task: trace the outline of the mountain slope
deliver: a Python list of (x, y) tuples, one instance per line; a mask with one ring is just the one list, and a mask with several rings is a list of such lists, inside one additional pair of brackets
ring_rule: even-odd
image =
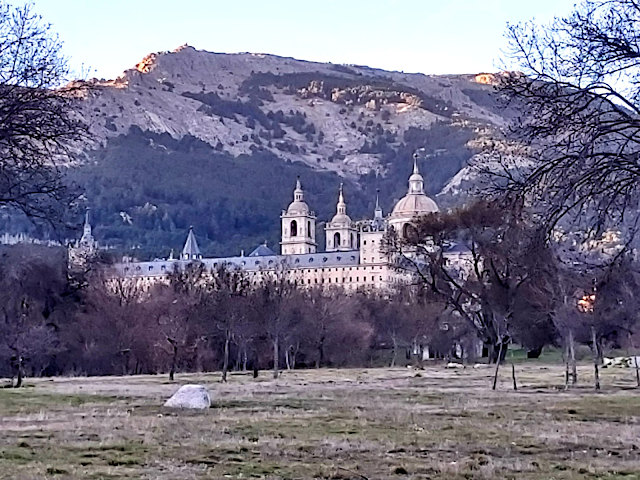
[(339, 183), (345, 180), (349, 212), (354, 219), (371, 214), (377, 188), (386, 211), (405, 193), (413, 151), (419, 150), (428, 193), (435, 196), (475, 153), (473, 145), (504, 123), (504, 114), (496, 106), (489, 75), (430, 76), (378, 70), (365, 67), (314, 63), (268, 55), (244, 54), (217, 54), (183, 47), (175, 51), (151, 55), (115, 81), (93, 81), (93, 93), (82, 101), (82, 114), (90, 126), (94, 142), (87, 147), (85, 163), (73, 169), (71, 178), (84, 186), (99, 241), (123, 251), (137, 247), (139, 256), (167, 255), (170, 248), (179, 248), (188, 225), (194, 225), (205, 254), (216, 255), (236, 253), (266, 239), (273, 245), (279, 238), (279, 213), (289, 203), (296, 175), (300, 175), (320, 222), (331, 218)]

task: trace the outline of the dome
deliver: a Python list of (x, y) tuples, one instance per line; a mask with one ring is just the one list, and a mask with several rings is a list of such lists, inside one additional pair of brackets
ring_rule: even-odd
[(391, 215), (394, 217), (411, 217), (429, 214), (430, 213), (435, 213), (439, 211), (437, 204), (425, 194), (408, 194), (400, 200), (398, 202), (394, 207)]
[(304, 193), (301, 187), (299, 178), (297, 181), (296, 188), (294, 191), (294, 200), (289, 206), (287, 210), (287, 214), (304, 215), (310, 214), (310, 210), (308, 206), (304, 200)]
[(346, 226), (351, 225), (352, 221), (348, 215), (339, 213), (332, 218), (331, 223), (332, 226), (344, 225)]
[(293, 201), (289, 206), (287, 210), (287, 214), (300, 214), (305, 215), (309, 214), (310, 210), (306, 202), (302, 201)]
[(341, 182), (340, 186), (338, 203), (337, 204), (337, 212), (334, 216), (330, 222), (331, 226), (349, 226), (352, 224), (352, 220), (350, 218), (346, 213), (346, 204), (344, 200), (343, 191), (343, 185)]
[(413, 172), (409, 179), (409, 189), (407, 195), (397, 202), (392, 211), (391, 218), (412, 218), (416, 216), (425, 215), (431, 213), (435, 213), (439, 211), (438, 204), (424, 193), (424, 180), (418, 169), (417, 160), (417, 156), (414, 156), (414, 165)]

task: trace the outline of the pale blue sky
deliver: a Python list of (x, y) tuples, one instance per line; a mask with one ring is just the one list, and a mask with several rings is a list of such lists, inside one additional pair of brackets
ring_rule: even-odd
[[(35, 10), (49, 22), (65, 43), (64, 53), (71, 58), (74, 69), (90, 66), (94, 71), (90, 76), (113, 78), (134, 65), (148, 53), (173, 49), (185, 43), (200, 49), (218, 52), (258, 52), (325, 62), (361, 64), (385, 69), (432, 74), (469, 73), (495, 70), (505, 43), (503, 36), (506, 23), (529, 20), (548, 21), (555, 15), (567, 15), (576, 0), (315, 0), (35, 0)], [(8, 0), (16, 5), (24, 0)]]

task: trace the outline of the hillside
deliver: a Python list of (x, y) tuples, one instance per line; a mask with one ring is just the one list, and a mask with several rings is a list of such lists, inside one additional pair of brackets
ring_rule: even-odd
[[(84, 187), (99, 241), (125, 252), (135, 247), (140, 258), (165, 254), (181, 245), (189, 225), (194, 225), (204, 253), (214, 255), (233, 254), (265, 240), (276, 246), (279, 238), (279, 213), (289, 203), (296, 175), (300, 176), (320, 222), (327, 220), (334, 211), (338, 185), (344, 180), (349, 211), (354, 219), (371, 214), (377, 189), (386, 212), (405, 193), (412, 152), (421, 148), (421, 166), (429, 195), (437, 195), (476, 153), (472, 145), (504, 123), (504, 114), (495, 106), (489, 75), (432, 76), (383, 71), (360, 66), (315, 63), (261, 54), (216, 54), (184, 46), (175, 51), (150, 55), (116, 80), (92, 80), (93, 93), (82, 101), (82, 114), (91, 127), (93, 142), (87, 146), (84, 163), (73, 168), (69, 177)], [(456, 199), (443, 198), (448, 205)]]

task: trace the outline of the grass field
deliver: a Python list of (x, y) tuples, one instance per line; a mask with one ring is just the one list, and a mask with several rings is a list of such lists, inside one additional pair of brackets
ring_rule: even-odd
[[(562, 367), (536, 364), (518, 364), (519, 391), (511, 390), (510, 370), (505, 367), (498, 391), (490, 391), (491, 368), (447, 370), (437, 365), (418, 372), (409, 369), (329, 370), (285, 372), (276, 382), (265, 372), (256, 381), (248, 375), (232, 375), (229, 383), (222, 385), (217, 374), (178, 375), (175, 384), (160, 376), (28, 379), (26, 389), (0, 389), (0, 479), (63, 478), (114, 479), (124, 478), (169, 479), (224, 478), (423, 479), (567, 479), (588, 478), (625, 479), (640, 478), (640, 390), (636, 390), (633, 371), (619, 369), (602, 371), (603, 393), (593, 393), (589, 366), (580, 367), (580, 387), (564, 392)], [(215, 406), (204, 412), (170, 411), (160, 405), (182, 383), (206, 383), (212, 392)]]

